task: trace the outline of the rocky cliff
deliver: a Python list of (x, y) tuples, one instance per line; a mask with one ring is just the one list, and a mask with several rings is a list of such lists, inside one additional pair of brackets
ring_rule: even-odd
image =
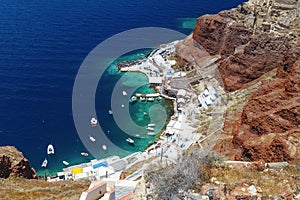
[(283, 57), (277, 66), (277, 74), (274, 80), (265, 81), (262, 85), (252, 96), (243, 110), (241, 117), (233, 131), (234, 136), (232, 141), (235, 147), (242, 150), (240, 154), (236, 156), (236, 159), (250, 161), (262, 159), (266, 161), (285, 161), (296, 160), (300, 161), (300, 74), (300, 47), (289, 50)]
[[(177, 46), (178, 64), (183, 67), (193, 65), (203, 73), (209, 70), (212, 64), (203, 64), (207, 57), (215, 61), (217, 71), (221, 76), (225, 89), (230, 97), (232, 91), (248, 91), (250, 98), (243, 108), (239, 107), (233, 123), (227, 123), (223, 132), (225, 140), (221, 141), (214, 149), (223, 152), (231, 159), (250, 161), (263, 160), (267, 162), (282, 161), (300, 161), (300, 84), (299, 64), (300, 32), (300, 3), (296, 0), (264, 0), (254, 1), (250, 0), (236, 8), (213, 15), (205, 15), (198, 18), (193, 34)], [(258, 83), (262, 85), (252, 94), (253, 90), (249, 93), (248, 87)], [(275, 76), (263, 82), (264, 75), (276, 71)], [(227, 122), (234, 119), (228, 119), (227, 115)]]
[(22, 153), (12, 146), (3, 146), (5, 147), (0, 147), (0, 178), (18, 177), (22, 177), (28, 179), (37, 179), (38, 177), (35, 170), (31, 167), (29, 161), (24, 157)]
[(250, 1), (243, 4), (238, 7), (228, 11), (223, 11), (215, 15), (205, 15), (198, 18), (192, 37), (194, 44), (185, 47), (189, 49), (188, 53), (184, 53), (181, 46), (187, 46), (182, 43), (178, 45), (177, 52), (179, 64), (182, 66), (189, 65), (197, 65), (200, 69), (202, 64), (196, 61), (199, 57), (192, 55), (193, 59), (189, 58), (197, 48), (199, 52), (204, 50), (211, 56), (221, 56), (219, 63), (218, 69), (222, 77), (226, 91), (234, 91), (245, 87), (246, 84), (260, 77), (264, 74), (276, 68), (278, 62), (282, 61), (283, 56), (295, 43), (299, 42), (300, 29), (299, 16), (299, 2), (295, 0), (257, 1)]

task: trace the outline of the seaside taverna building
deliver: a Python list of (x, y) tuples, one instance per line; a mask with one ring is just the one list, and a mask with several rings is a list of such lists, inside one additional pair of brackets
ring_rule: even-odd
[(198, 95), (198, 100), (201, 106), (206, 110), (208, 109), (208, 107), (212, 105), (217, 103), (220, 97), (213, 86), (207, 86), (203, 92)]

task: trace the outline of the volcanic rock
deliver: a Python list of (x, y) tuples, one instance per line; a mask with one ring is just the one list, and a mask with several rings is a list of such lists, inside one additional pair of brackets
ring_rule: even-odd
[(300, 160), (300, 88), (300, 47), (291, 49), (287, 52), (277, 66), (277, 74), (274, 80), (265, 81), (262, 85), (252, 96), (244, 108), (240, 121), (240, 125), (233, 129), (234, 137), (232, 141), (236, 148), (242, 148), (242, 153), (235, 159), (249, 161), (259, 160), (261, 159), (267, 162), (289, 161), (294, 160)]
[(289, 11), (282, 7), (286, 2), (278, 6), (278, 0), (274, 2), (256, 1), (251, 0), (238, 7), (227, 11), (223, 11), (215, 15), (205, 15), (198, 18), (193, 34), (185, 40), (178, 43), (176, 51), (179, 66), (186, 67), (186, 65), (196, 65), (200, 70), (206, 67), (200, 60), (206, 57), (205, 53), (212, 57), (219, 56), (222, 58), (218, 60), (218, 70), (221, 76), (226, 90), (233, 91), (247, 87), (248, 83), (259, 78), (266, 73), (276, 68), (277, 64), (282, 60), (283, 56), (291, 47), (291, 45), (298, 41), (300, 33), (299, 16), (297, 13), (299, 10), (299, 2), (291, 0), (288, 5)]
[[(300, 81), (299, 65), (300, 23), (300, 2), (293, 0), (256, 1), (250, 0), (236, 8), (213, 15), (205, 15), (198, 18), (193, 34), (177, 45), (176, 50), (178, 64), (183, 67), (193, 65), (202, 79), (206, 72), (213, 71), (220, 76), (226, 91), (230, 92), (248, 88), (259, 81), (263, 84), (253, 93), (237, 120), (230, 127), (232, 136), (220, 142), (215, 149), (223, 152), (227, 151), (226, 155), (231, 159), (247, 161), (280, 162), (285, 161), (300, 160)], [(277, 70), (276, 76), (268, 77), (264, 81), (263, 77)]]
[(0, 178), (18, 177), (22, 177), (28, 179), (37, 179), (38, 177), (35, 170), (32, 168), (28, 160), (24, 157), (22, 153), (12, 146), (3, 146), (5, 147), (0, 147)]

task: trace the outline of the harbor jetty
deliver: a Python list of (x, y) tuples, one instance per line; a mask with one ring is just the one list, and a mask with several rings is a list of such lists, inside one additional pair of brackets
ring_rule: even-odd
[(172, 66), (176, 64), (176, 60), (170, 60), (169, 57), (174, 53), (176, 44), (178, 43), (178, 41), (174, 41), (174, 42), (164, 45), (162, 45), (150, 52), (148, 56), (146, 57), (140, 58), (136, 60), (130, 61), (121, 62), (116, 65), (119, 71), (124, 72), (139, 72), (144, 74), (148, 77), (149, 85), (154, 87), (159, 86), (163, 86), (164, 82), (167, 77), (169, 72), (171, 71)]
[(130, 66), (138, 64), (142, 62), (144, 60), (140, 58), (140, 59), (128, 61), (120, 62), (116, 64), (116, 68), (117, 67), (119, 71), (122, 71), (122, 68), (130, 67)]

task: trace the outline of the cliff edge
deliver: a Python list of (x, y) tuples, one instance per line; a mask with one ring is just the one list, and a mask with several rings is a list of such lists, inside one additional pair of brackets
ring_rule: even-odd
[[(227, 138), (216, 145), (215, 149), (225, 154), (231, 159), (249, 161), (263, 160), (267, 162), (288, 161), (300, 161), (300, 95), (299, 84), (300, 76), (299, 72), (300, 54), (300, 3), (296, 0), (265, 0), (257, 1), (251, 0), (233, 9), (221, 12), (215, 15), (205, 15), (198, 18), (193, 34), (179, 44), (176, 51), (178, 64), (183, 67), (191, 66), (200, 69), (201, 73), (208, 71), (213, 64), (203, 65), (209, 56), (214, 62), (228, 96), (240, 91), (248, 92), (249, 96), (236, 112), (235, 119), (228, 119), (228, 114), (226, 121), (234, 121), (234, 123), (225, 123), (222, 138)], [(263, 81), (264, 76), (272, 72), (272, 78)], [(250, 92), (249, 88), (259, 82), (258, 86)]]
[(12, 146), (2, 146), (4, 147), (0, 147), (0, 178), (18, 177), (22, 177), (28, 179), (37, 179), (38, 177), (35, 170), (32, 168), (28, 160), (24, 157), (22, 153)]

